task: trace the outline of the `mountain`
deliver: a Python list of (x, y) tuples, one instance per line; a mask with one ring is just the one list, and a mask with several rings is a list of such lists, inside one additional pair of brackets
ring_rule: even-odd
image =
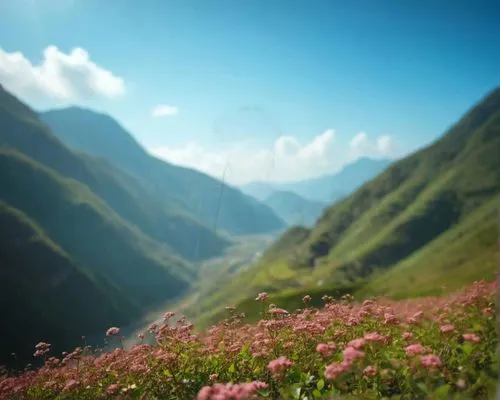
[(273, 191), (263, 202), (273, 209), (277, 215), (278, 215), (290, 225), (298, 225), (309, 226), (313, 225), (320, 216), (327, 205), (317, 201), (306, 199), (293, 192), (287, 191)]
[(284, 228), (285, 224), (269, 207), (244, 194), (240, 190), (227, 185), (200, 172), (187, 168), (176, 166), (158, 159), (147, 153), (120, 124), (110, 117), (93, 111), (75, 107), (41, 113), (40, 117), (64, 143), (79, 151), (103, 158), (132, 176), (159, 202), (173, 202), (185, 208), (211, 228), (217, 228), (232, 234), (253, 234), (275, 232)]
[(446, 290), (452, 290), (477, 279), (494, 279), (498, 261), (498, 209), (500, 201), (500, 88), (490, 93), (470, 110), (437, 141), (393, 164), (374, 179), (366, 183), (352, 194), (326, 210), (312, 229), (294, 228), (288, 231), (263, 254), (261, 261), (236, 276), (228, 276), (225, 283), (219, 282), (217, 293), (197, 305), (194, 315), (202, 314), (207, 321), (214, 318), (220, 304), (234, 303), (261, 290), (276, 292), (298, 289), (330, 292), (337, 287), (351, 286), (358, 297), (377, 294), (402, 297), (441, 293)]
[(12, 304), (1, 311), (2, 331), (0, 335), (0, 361), (6, 361), (13, 350), (19, 357), (28, 357), (36, 339), (53, 343), (56, 348), (66, 350), (69, 343), (77, 344), (82, 334), (102, 333), (108, 326), (118, 324), (124, 326), (140, 317), (151, 306), (180, 295), (187, 290), (196, 275), (195, 267), (183, 257), (209, 256), (219, 253), (228, 243), (173, 202), (165, 204), (149, 199), (148, 194), (134, 178), (102, 160), (75, 153), (63, 145), (39, 119), (38, 115), (0, 86), (0, 222), (0, 292), (5, 304)]
[(241, 189), (246, 193), (258, 199), (264, 200), (270, 196), (274, 191), (282, 191), (293, 192), (306, 199), (310, 199), (324, 203), (331, 203), (339, 200), (352, 192), (366, 182), (372, 179), (389, 166), (391, 161), (386, 159), (378, 160), (363, 157), (345, 166), (342, 170), (337, 173), (301, 181), (281, 183), (267, 182), (251, 182), (242, 186)]

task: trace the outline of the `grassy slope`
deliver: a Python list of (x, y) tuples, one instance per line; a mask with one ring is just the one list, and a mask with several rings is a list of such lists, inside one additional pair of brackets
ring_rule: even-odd
[(71, 179), (63, 178), (54, 171), (21, 154), (17, 150), (0, 150), (0, 197), (8, 203), (24, 212), (37, 222), (55, 242), (77, 261), (114, 282), (126, 292), (130, 300), (141, 306), (165, 299), (186, 288), (188, 280), (192, 277), (193, 271), (189, 264), (165, 251), (163, 247), (146, 236), (138, 229), (124, 221), (105, 203), (97, 197), (85, 185)]
[(287, 191), (275, 191), (265, 199), (264, 203), (273, 209), (277, 215), (278, 215), (290, 225), (301, 225), (308, 226), (313, 225), (320, 216), (322, 212), (326, 207), (326, 203), (307, 199), (300, 196), (293, 192)]
[(144, 187), (159, 200), (170, 202), (174, 201), (186, 207), (194, 215), (210, 227), (240, 235), (269, 233), (283, 229), (286, 225), (269, 207), (244, 194), (240, 190), (223, 184), (218, 180), (198, 171), (170, 164), (149, 155), (133, 138), (128, 132), (109, 116), (86, 110), (72, 107), (67, 109), (57, 110), (42, 113), (41, 117), (65, 143), (74, 148), (90, 154), (103, 157), (137, 178)]
[[(72, 178), (85, 184), (125, 220), (135, 225), (146, 234), (163, 243), (171, 250), (188, 259), (197, 260), (218, 255), (228, 245), (228, 241), (214, 234), (211, 227), (205, 226), (172, 201), (155, 202), (151, 200), (147, 191), (132, 177), (102, 161), (76, 154), (61, 143), (43, 123), (38, 119), (38, 115), (0, 87), (0, 144), (15, 148), (29, 157), (55, 170), (64, 177)], [(201, 246), (196, 246), (196, 241), (200, 242)]]
[(12, 351), (16, 351), (19, 359), (25, 359), (31, 354), (34, 344), (41, 340), (46, 340), (59, 345), (58, 350), (66, 350), (78, 343), (81, 335), (91, 331), (104, 331), (111, 320), (120, 323), (127, 321), (127, 314), (137, 312), (121, 292), (101, 278), (79, 267), (69, 255), (48, 237), (42, 228), (25, 214), (4, 202), (0, 202), (0, 281), (0, 298), (4, 306), (0, 310), (0, 319), (2, 323), (0, 334), (0, 360), (7, 360)]
[(367, 286), (358, 290), (358, 294), (388, 294), (397, 296), (414, 295), (436, 291), (447, 280), (452, 289), (478, 277), (492, 277), (497, 260), (494, 242), (497, 234), (492, 217), (500, 194), (500, 90), (496, 90), (470, 111), (439, 140), (430, 146), (394, 164), (375, 179), (365, 184), (351, 196), (326, 210), (314, 228), (309, 231), (289, 231), (265, 253), (263, 259), (253, 267), (218, 288), (215, 293), (200, 304), (200, 313), (194, 313), (206, 322), (219, 314), (220, 307), (229, 302), (239, 302), (261, 290), (278, 292), (291, 287), (314, 288), (321, 282), (326, 291), (338, 286), (363, 284), (373, 279)]

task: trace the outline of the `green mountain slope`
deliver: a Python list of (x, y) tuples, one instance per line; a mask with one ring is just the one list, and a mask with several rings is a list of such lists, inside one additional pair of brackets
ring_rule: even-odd
[(497, 234), (495, 213), (500, 206), (500, 89), (495, 89), (473, 108), (439, 140), (427, 147), (395, 163), (373, 180), (365, 184), (349, 197), (327, 209), (312, 229), (299, 231), (295, 228), (286, 233), (266, 252), (258, 263), (237, 276), (231, 276), (211, 297), (204, 300), (193, 313), (208, 321), (224, 302), (237, 302), (262, 290), (278, 292), (292, 288), (314, 288), (323, 287), (326, 292), (335, 287), (358, 286), (357, 294), (387, 294), (401, 297), (444, 290), (441, 286), (448, 282), (450, 290), (480, 277), (492, 278), (498, 258), (495, 245)]
[[(147, 196), (147, 192), (132, 177), (103, 161), (75, 153), (64, 146), (39, 120), (36, 114), (8, 93), (0, 90), (0, 201), (1, 205), (0, 252), (2, 281), (0, 287), (4, 304), (14, 304), (13, 309), (2, 311), (2, 342), (0, 346), (0, 358), (11, 352), (30, 351), (37, 340), (45, 340), (60, 348), (79, 339), (81, 335), (101, 334), (106, 327), (117, 324), (124, 326), (136, 320), (153, 305), (181, 295), (197, 275), (193, 265), (180, 256), (189, 248), (192, 253), (217, 254), (215, 250), (202, 247), (213, 241), (213, 247), (223, 248), (227, 241), (214, 235), (210, 228), (196, 221), (180, 208), (165, 209)], [(25, 326), (27, 320), (33, 322), (29, 334), (18, 333), (19, 327)], [(184, 245), (186, 250), (172, 251)], [(196, 238), (204, 242), (197, 245)]]
[(326, 207), (325, 203), (304, 198), (291, 191), (275, 191), (263, 201), (263, 202), (273, 209), (277, 215), (278, 215), (290, 225), (301, 225), (308, 226), (313, 225), (320, 216)]
[(49, 237), (79, 263), (110, 280), (126, 294), (129, 302), (141, 307), (175, 295), (187, 287), (187, 282), (193, 275), (192, 267), (184, 261), (166, 251), (163, 247), (146, 236), (138, 229), (122, 220), (109, 206), (91, 192), (86, 186), (72, 179), (63, 178), (54, 171), (40, 164), (15, 150), (0, 150), (0, 198), (31, 217), (42, 227)]
[(27, 359), (33, 351), (34, 344), (41, 340), (51, 340), (59, 350), (71, 349), (78, 343), (81, 335), (87, 332), (103, 332), (112, 321), (117, 324), (125, 323), (129, 315), (138, 312), (122, 293), (102, 279), (91, 273), (78, 267), (73, 259), (47, 236), (43, 229), (25, 214), (4, 202), (0, 202), (0, 296), (3, 306), (0, 311), (2, 326), (0, 333), (0, 361), (12, 360), (10, 354), (15, 351), (18, 359)]
[(136, 178), (159, 201), (174, 201), (185, 206), (194, 215), (212, 228), (216, 227), (232, 234), (252, 234), (273, 232), (284, 228), (285, 224), (269, 207), (244, 194), (239, 190), (225, 184), (198, 171), (173, 165), (151, 156), (138, 144), (128, 132), (109, 116), (76, 107), (50, 111), (39, 114), (40, 118), (51, 127), (54, 132), (62, 141), (75, 149), (96, 156), (103, 157)]
[(148, 235), (164, 244), (171, 250), (188, 259), (195, 260), (218, 255), (228, 244), (227, 240), (215, 235), (212, 228), (199, 222), (181, 206), (172, 200), (159, 202), (152, 201), (147, 191), (131, 176), (101, 161), (76, 154), (62, 144), (38, 118), (36, 114), (7, 92), (0, 85), (0, 119), (1, 123), (0, 136), (0, 144), (14, 148), (31, 158), (55, 170), (64, 177), (72, 178), (85, 184), (125, 220), (135, 225)]

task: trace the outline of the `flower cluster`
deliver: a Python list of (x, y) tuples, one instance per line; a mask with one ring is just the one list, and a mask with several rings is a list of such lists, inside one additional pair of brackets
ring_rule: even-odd
[[(173, 319), (174, 313), (165, 313), (163, 323), (154, 324), (138, 336), (139, 342), (129, 348), (120, 347), (108, 352), (83, 346), (63, 355), (51, 354), (51, 345), (41, 341), (35, 348), (35, 357), (41, 357), (45, 364), (35, 371), (29, 368), (16, 374), (0, 368), (0, 399), (107, 399), (145, 399), (154, 398), (211, 400), (249, 399), (336, 398), (349, 397), (370, 399), (387, 398), (494, 398), (497, 370), (494, 304), (496, 284), (478, 282), (451, 296), (392, 301), (387, 299), (371, 299), (357, 304), (351, 295), (337, 301), (326, 295), (324, 308), (313, 308), (310, 297), (302, 296), (307, 308), (291, 313), (275, 305), (267, 305), (269, 298), (266, 293), (259, 293), (255, 306), (266, 310), (261, 321), (255, 324), (245, 323), (244, 317), (231, 307), (229, 318), (203, 332), (195, 332), (195, 327), (184, 318)], [(105, 332), (112, 342), (121, 332), (118, 327), (112, 327)]]

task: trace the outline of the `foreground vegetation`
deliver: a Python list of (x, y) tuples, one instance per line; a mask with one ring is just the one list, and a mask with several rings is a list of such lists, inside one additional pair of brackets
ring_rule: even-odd
[[(350, 295), (345, 295), (338, 301), (328, 296), (323, 297), (324, 308), (313, 308), (311, 296), (303, 296), (303, 309), (290, 312), (270, 303), (266, 293), (259, 293), (254, 304), (262, 310), (262, 319), (256, 324), (248, 324), (238, 309), (227, 307), (228, 319), (198, 335), (193, 333), (194, 326), (184, 319), (169, 325), (174, 313), (166, 313), (163, 325), (153, 326), (138, 338), (139, 344), (124, 350), (118, 327), (107, 330), (108, 339), (117, 343), (116, 351), (105, 353), (84, 346), (61, 356), (50, 354), (50, 345), (42, 342), (36, 346), (35, 356), (44, 359), (44, 366), (35, 371), (28, 368), (18, 376), (5, 370), (0, 382), (0, 398), (74, 399), (120, 398), (125, 399), (247, 399), (253, 398), (288, 399), (338, 398), (374, 399), (385, 398), (404, 399), (427, 398), (493, 398), (498, 370), (496, 354), (495, 307), (494, 299), (496, 283), (475, 282), (459, 293), (445, 297), (393, 301), (377, 299), (356, 303)], [(148, 337), (154, 338), (155, 345), (144, 344)]]

